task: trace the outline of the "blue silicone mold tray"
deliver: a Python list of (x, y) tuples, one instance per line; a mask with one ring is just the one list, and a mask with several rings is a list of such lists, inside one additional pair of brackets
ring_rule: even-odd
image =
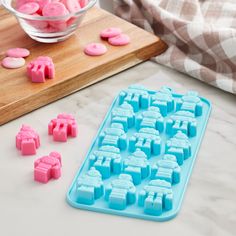
[(185, 191), (209, 116), (211, 108), (210, 102), (204, 98), (198, 96), (198, 92), (190, 91), (183, 95), (173, 93), (170, 88), (164, 87), (159, 91), (150, 91), (141, 86), (134, 85), (121, 92), (114, 101), (103, 122), (96, 136), (80, 169), (76, 175), (67, 194), (67, 201), (73, 206), (78, 208), (101, 212), (158, 221), (168, 220), (176, 216), (180, 208)]

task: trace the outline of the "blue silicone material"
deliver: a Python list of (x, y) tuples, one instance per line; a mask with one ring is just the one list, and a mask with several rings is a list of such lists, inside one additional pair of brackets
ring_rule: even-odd
[(121, 91), (111, 106), (92, 144), (82, 165), (76, 175), (67, 194), (67, 201), (74, 207), (94, 211), (138, 218), (157, 221), (166, 221), (176, 216), (180, 209), (186, 188), (207, 123), (211, 109), (211, 104), (207, 99), (198, 96), (198, 92), (190, 91), (183, 95), (174, 93), (170, 88), (164, 87), (157, 91), (151, 91), (139, 85), (132, 85), (128, 89)]

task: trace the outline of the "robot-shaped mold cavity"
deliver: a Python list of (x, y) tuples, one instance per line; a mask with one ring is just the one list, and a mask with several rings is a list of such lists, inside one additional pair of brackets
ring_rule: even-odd
[(99, 141), (98, 145), (100, 146), (109, 145), (114, 146), (122, 150), (126, 149), (127, 145), (127, 139), (125, 131), (124, 133), (123, 125), (118, 123), (113, 123), (112, 122), (111, 127), (107, 128), (102, 132), (101, 133), (99, 137)]
[(139, 130), (141, 128), (152, 128), (156, 129), (160, 132), (162, 132), (164, 129), (164, 119), (160, 112), (160, 109), (157, 107), (149, 107), (147, 111), (143, 111), (142, 113), (137, 115), (135, 125), (137, 130)]
[(118, 174), (121, 172), (121, 157), (119, 148), (117, 148), (113, 146), (103, 146), (99, 148), (99, 150), (94, 151), (89, 157), (89, 161), (90, 167), (95, 167), (101, 174), (103, 179), (109, 178), (111, 175), (111, 173)]
[(200, 98), (199, 97), (197, 92), (193, 91), (190, 91), (186, 93), (188, 94), (182, 96), (177, 102), (176, 106), (176, 110), (183, 110), (191, 112), (196, 116), (202, 116), (203, 104)]
[(148, 176), (150, 172), (150, 166), (146, 156), (144, 152), (143, 152), (139, 149), (137, 149), (134, 153), (126, 158), (123, 163), (123, 172), (132, 176), (133, 182), (136, 185), (140, 184), (142, 180)]
[(48, 126), (48, 134), (53, 136), (54, 141), (65, 142), (67, 141), (68, 136), (75, 137), (77, 136), (78, 132), (77, 124), (75, 119), (74, 118), (71, 114), (66, 114), (62, 113), (57, 116), (58, 117), (52, 120), (51, 121)]
[(124, 174), (120, 174), (118, 178), (118, 179), (113, 180), (106, 188), (105, 195), (105, 200), (109, 202), (109, 207), (113, 209), (122, 210), (124, 210), (127, 206), (135, 203), (136, 199), (136, 189), (132, 181), (132, 177), (130, 175)]
[(165, 211), (170, 210), (172, 209), (173, 201), (173, 194), (172, 190), (171, 185), (170, 183), (165, 181), (166, 180), (161, 180), (157, 179), (159, 180), (154, 180), (150, 181), (148, 185), (147, 185), (139, 192), (138, 199), (138, 204), (139, 206), (144, 207), (144, 212), (148, 214), (155, 215), (160, 215)]
[(179, 183), (180, 179), (180, 174), (181, 170), (174, 155), (173, 155), (168, 154), (164, 155), (162, 159), (158, 160), (156, 164), (155, 163), (151, 170), (151, 179), (159, 179), (164, 180), (172, 184), (174, 184)]
[(167, 116), (168, 113), (174, 110), (174, 99), (172, 95), (172, 91), (170, 88), (166, 87), (162, 87), (160, 91), (159, 91), (155, 94), (151, 96), (151, 106), (159, 107), (160, 111), (163, 116)]
[(159, 155), (161, 151), (161, 139), (159, 135), (159, 131), (152, 128), (143, 128), (139, 130), (139, 132), (134, 134), (129, 140), (129, 150), (130, 152), (134, 152), (137, 148), (139, 148), (146, 154), (149, 159), (153, 153), (153, 155)]
[(114, 123), (118, 123), (122, 124), (125, 132), (127, 132), (130, 127), (134, 126), (135, 120), (135, 115), (132, 106), (126, 102), (123, 103), (123, 104), (118, 107), (114, 108), (112, 112), (111, 122)]
[(165, 153), (170, 154), (172, 154), (176, 156), (178, 164), (181, 165), (183, 164), (183, 161), (191, 156), (191, 144), (188, 138), (185, 134), (180, 131), (178, 131), (178, 132), (175, 136), (168, 140), (167, 140), (165, 148)]
[(188, 137), (192, 137), (196, 136), (197, 132), (197, 121), (193, 113), (188, 111), (184, 111), (180, 110), (175, 113), (167, 120), (166, 125), (166, 133), (170, 135), (174, 135), (175, 134), (179, 131), (181, 131), (187, 135)]
[(139, 111), (140, 108), (144, 109), (148, 108), (149, 104), (149, 94), (146, 88), (142, 86), (137, 85), (133, 85), (128, 88), (128, 89), (121, 91), (121, 93), (119, 95), (119, 103), (120, 105), (124, 103), (125, 102), (129, 103), (133, 108), (135, 113), (136, 112)]
[(101, 197), (104, 193), (104, 188), (103, 184), (102, 177), (99, 171), (95, 170), (96, 169), (92, 167), (86, 174), (81, 176), (77, 181), (76, 186), (76, 190), (77, 202), (80, 203), (90, 205), (94, 204), (95, 200), (96, 200)]

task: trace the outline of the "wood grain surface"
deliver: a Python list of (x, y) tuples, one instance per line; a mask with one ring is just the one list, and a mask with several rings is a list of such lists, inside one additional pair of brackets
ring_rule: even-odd
[[(31, 54), (26, 60), (27, 63), (38, 56), (49, 56), (53, 59), (56, 69), (56, 77), (52, 80), (48, 80), (44, 83), (33, 83), (26, 77), (26, 66), (18, 69), (6, 69), (0, 66), (0, 125), (1, 125), (20, 116), (72, 93), (80, 89), (102, 80), (110, 76), (135, 65), (152, 57), (161, 53), (166, 50), (166, 44), (157, 37), (101, 9), (95, 7), (88, 12), (81, 26), (72, 37), (63, 42), (52, 44), (47, 44), (39, 43), (33, 40), (26, 35), (17, 23), (16, 19), (12, 16), (4, 9), (0, 7), (0, 59), (3, 59), (6, 50), (13, 47), (24, 47), (30, 50)], [(86, 56), (83, 52), (85, 45), (91, 42), (100, 42), (99, 34), (102, 29), (114, 26), (120, 27), (123, 31), (130, 36), (132, 42), (128, 45), (123, 47), (115, 47), (103, 42), (108, 46), (108, 51), (105, 55), (97, 57), (92, 57)]]

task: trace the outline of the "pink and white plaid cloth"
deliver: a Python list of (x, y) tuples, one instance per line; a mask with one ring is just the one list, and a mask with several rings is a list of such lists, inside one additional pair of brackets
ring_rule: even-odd
[(115, 13), (119, 16), (149, 31), (153, 32), (162, 38), (169, 46), (168, 50), (164, 53), (153, 59), (160, 64), (166, 65), (177, 70), (188, 74), (196, 78), (226, 91), (236, 94), (236, 0), (113, 0)]

